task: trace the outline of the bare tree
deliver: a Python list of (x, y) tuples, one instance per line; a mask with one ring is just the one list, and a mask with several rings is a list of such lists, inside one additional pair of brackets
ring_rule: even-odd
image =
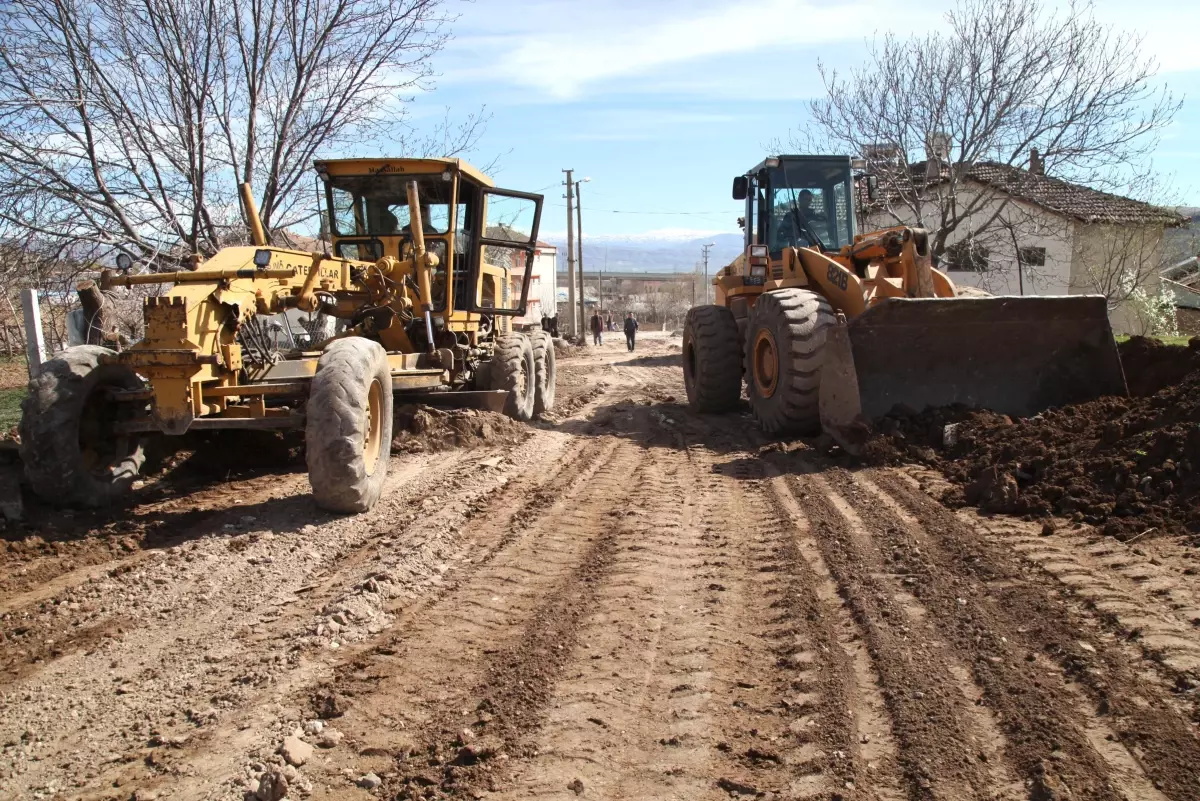
[(245, 230), (235, 185), (248, 180), (260, 196), (260, 212), (268, 231), (284, 229), (315, 217), (313, 186), (305, 179), (314, 157), (347, 144), (382, 139), (392, 152), (435, 146), (450, 155), (474, 145), (480, 134), (485, 117), (475, 114), (458, 127), (448, 120), (429, 140), (413, 143), (406, 119), (407, 94), (426, 86), (431, 75), (430, 58), (445, 45), (449, 20), (438, 0), (9, 0), (0, 6), (0, 236), (30, 235), (82, 262), (123, 250), (140, 261), (193, 252), (210, 254)]
[(1072, 5), (1061, 14), (1047, 9), (1040, 0), (963, 0), (948, 16), (949, 31), (905, 39), (889, 34), (871, 45), (866, 64), (844, 76), (822, 66), (826, 95), (810, 103), (811, 123), (789, 142), (794, 147), (867, 156), (880, 185), (878, 207), (897, 224), (917, 224), (933, 232), (933, 252), (940, 257), (951, 240), (981, 241), (995, 234), (1019, 185), (962, 192), (977, 164), (1014, 168), (1013, 176), (1044, 173), (1093, 186), (1114, 189), (1139, 171), (1180, 105), (1166, 89), (1155, 88), (1156, 63), (1142, 56), (1141, 37), (1096, 23), (1090, 5)]

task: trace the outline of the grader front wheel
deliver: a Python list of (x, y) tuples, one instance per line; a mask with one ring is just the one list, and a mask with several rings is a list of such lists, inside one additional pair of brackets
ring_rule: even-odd
[(762, 294), (752, 308), (746, 334), (746, 356), (748, 393), (753, 410), (762, 428), (771, 434), (814, 434), (820, 430), (819, 389), (827, 329), (837, 322), (832, 309), (824, 298), (810, 291), (799, 289), (785, 289)]
[(724, 413), (735, 409), (740, 398), (742, 375), (742, 354), (737, 324), (731, 310), (714, 304), (691, 308), (686, 317), (682, 343), (684, 379), (690, 406), (698, 412)]
[(354, 513), (368, 511), (380, 497), (387, 471), (392, 431), (393, 400), (389, 367), (385, 350), (378, 343), (361, 337), (349, 337), (332, 343), (321, 356), (311, 385), (306, 416), (306, 456), (314, 499), (323, 508), (335, 512)]

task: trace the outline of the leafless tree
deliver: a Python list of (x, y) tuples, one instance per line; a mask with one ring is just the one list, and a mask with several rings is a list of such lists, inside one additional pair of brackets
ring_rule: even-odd
[(314, 187), (306, 178), (315, 156), (377, 139), (392, 153), (434, 147), (449, 155), (475, 145), (486, 117), (480, 112), (458, 125), (448, 120), (426, 140), (415, 138), (405, 116), (409, 95), (428, 86), (431, 58), (446, 42), (450, 19), (439, 0), (8, 0), (0, 6), (0, 237), (30, 236), (77, 261), (94, 260), (122, 250), (142, 262), (194, 252), (208, 254), (244, 234), (244, 220), (235, 185), (246, 180), (255, 187), (264, 224), (270, 232), (299, 224), (316, 216)]
[(870, 45), (866, 64), (843, 75), (821, 66), (826, 94), (809, 105), (811, 122), (788, 143), (795, 148), (867, 156), (879, 183), (879, 208), (898, 224), (917, 224), (932, 231), (934, 253), (940, 256), (952, 240), (986, 240), (1006, 214), (1009, 198), (1020, 189), (962, 192), (975, 165), (989, 163), (1012, 168), (1028, 168), (1091, 186), (1115, 189), (1143, 168), (1162, 130), (1171, 120), (1180, 104), (1166, 89), (1156, 87), (1156, 63), (1143, 56), (1140, 36), (1096, 23), (1089, 4), (1072, 5), (1059, 14), (1035, 0), (962, 0), (947, 17), (949, 30), (907, 39), (889, 33)]

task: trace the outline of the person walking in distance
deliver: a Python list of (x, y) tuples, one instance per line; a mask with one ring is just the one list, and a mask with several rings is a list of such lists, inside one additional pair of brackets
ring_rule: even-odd
[(593, 335), (594, 345), (598, 346), (602, 344), (602, 336), (603, 326), (599, 312), (594, 312), (590, 321), (590, 327)]
[(635, 337), (639, 326), (632, 312), (628, 312), (624, 324), (624, 331), (627, 342), (628, 351), (633, 352), (635, 347)]

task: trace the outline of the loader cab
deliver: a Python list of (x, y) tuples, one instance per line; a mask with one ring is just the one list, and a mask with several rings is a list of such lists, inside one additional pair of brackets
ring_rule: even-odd
[(751, 245), (766, 245), (771, 261), (779, 260), (786, 247), (804, 247), (835, 251), (852, 242), (855, 232), (853, 185), (850, 156), (808, 156), (782, 155), (765, 160), (745, 175), (734, 179), (734, 200), (745, 200), (745, 247), (748, 253)]
[(482, 320), (505, 328), (499, 319), (525, 315), (543, 196), (496, 188), (488, 177), (459, 159), (347, 159), (315, 162), (326, 205), (325, 220), (335, 256), (371, 263), (387, 255), (406, 261), (412, 255), (412, 216), (407, 197), (407, 182), (417, 181), (425, 249), (437, 256), (438, 263), (429, 278), (435, 316), (444, 324), (455, 324), (456, 329), (476, 329)]

